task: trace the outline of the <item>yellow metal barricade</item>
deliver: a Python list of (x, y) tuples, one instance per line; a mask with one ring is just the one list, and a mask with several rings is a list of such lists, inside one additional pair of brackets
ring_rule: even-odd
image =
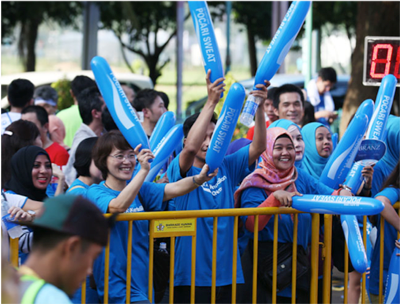
[[(381, 215), (380, 220), (379, 230), (380, 236), (380, 242), (375, 244), (375, 246), (379, 246), (379, 283), (379, 303), (383, 303), (384, 296), (383, 291), (384, 277), (383, 279), (384, 263), (384, 245), (385, 239), (384, 232), (384, 228), (385, 220)], [(348, 257), (349, 257), (347, 245), (345, 242), (345, 248), (344, 259), (345, 263), (344, 272), (344, 304), (348, 303)], [(366, 301), (366, 295), (368, 295), (368, 291), (366, 289), (366, 285), (367, 273), (362, 273), (362, 281), (360, 293), (361, 299), (360, 304), (370, 303)], [(367, 246), (366, 244), (367, 240), (367, 216), (364, 216), (363, 219), (363, 231), (362, 231), (364, 247), (366, 250)], [(400, 202), (398, 202), (392, 206), (398, 210), (398, 214), (400, 218)], [(400, 233), (397, 233), (397, 239), (400, 239)], [(324, 284), (324, 292), (326, 291), (326, 287)]]
[[(295, 303), (296, 296), (297, 248), (298, 214), (302, 212), (289, 208), (243, 208), (241, 209), (199, 210), (189, 211), (148, 212), (134, 213), (126, 213), (118, 215), (117, 221), (128, 221), (129, 228), (128, 245), (126, 295), (126, 303), (130, 303), (130, 291), (132, 263), (131, 259), (132, 241), (132, 221), (141, 220), (150, 220), (149, 249), (149, 301), (153, 302), (153, 274), (154, 238), (171, 237), (170, 260), (170, 273), (169, 302), (173, 304), (174, 292), (174, 270), (175, 248), (175, 238), (182, 236), (192, 236), (191, 303), (195, 303), (195, 276), (196, 254), (196, 223), (198, 218), (213, 217), (213, 254), (211, 295), (212, 303), (216, 302), (216, 280), (217, 230), (218, 218), (227, 216), (234, 217), (233, 248), (237, 248), (238, 238), (239, 216), (255, 215), (254, 221), (253, 276), (252, 303), (257, 303), (257, 276), (258, 254), (258, 229), (259, 215), (294, 214), (292, 278), (292, 303)], [(323, 268), (324, 277), (323, 282), (323, 303), (329, 303), (331, 291), (331, 260), (332, 238), (332, 215), (324, 215), (324, 240), (322, 244), (321, 257), (324, 261)], [(318, 303), (318, 285), (320, 214), (312, 214), (311, 259), (310, 303)], [(274, 216), (273, 263), (273, 290), (272, 295), (274, 304), (276, 302), (278, 231), (279, 216)], [(109, 276), (109, 260), (110, 248), (109, 240), (105, 251), (104, 296), (103, 302), (108, 304)], [(237, 250), (233, 250), (232, 279), (232, 303), (236, 303), (237, 288), (236, 284), (237, 272)], [(18, 238), (10, 241), (10, 255), (12, 265), (18, 266)], [(383, 283), (383, 263), (384, 221), (381, 217), (381, 240), (379, 245), (381, 250), (380, 271), (380, 282)], [(348, 255), (347, 246), (345, 246), (345, 272), (344, 303), (347, 303), (348, 263)], [(383, 301), (382, 288), (382, 283), (379, 287), (379, 301)], [(82, 288), (82, 304), (86, 297), (84, 282)], [(364, 222), (364, 245), (366, 245), (366, 216)], [(361, 293), (365, 293), (365, 275), (364, 273)], [(362, 303), (365, 303), (365, 296), (362, 296)], [(393, 207), (399, 208), (400, 202)]]

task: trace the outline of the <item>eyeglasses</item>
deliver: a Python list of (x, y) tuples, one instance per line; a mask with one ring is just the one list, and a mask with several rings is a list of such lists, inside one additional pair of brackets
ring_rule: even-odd
[(136, 155), (134, 153), (130, 153), (127, 155), (120, 154), (114, 155), (108, 155), (120, 161), (129, 160), (127, 161), (136, 160)]

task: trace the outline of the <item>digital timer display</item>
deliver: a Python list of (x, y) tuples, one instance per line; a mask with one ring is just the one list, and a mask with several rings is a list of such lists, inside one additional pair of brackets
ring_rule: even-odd
[(365, 39), (364, 64), (363, 71), (363, 84), (367, 86), (379, 86), (383, 77), (388, 74), (392, 74), (396, 77), (398, 81), (396, 86), (400, 86), (400, 37), (375, 37), (367, 36)]

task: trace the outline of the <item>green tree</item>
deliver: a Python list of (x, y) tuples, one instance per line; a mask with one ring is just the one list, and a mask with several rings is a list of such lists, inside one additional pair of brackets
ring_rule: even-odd
[[(149, 70), (149, 76), (155, 85), (163, 69), (170, 60), (169, 57), (160, 63), (161, 54), (170, 41), (177, 34), (176, 13), (176, 3), (172, 2), (99, 2), (101, 13), (102, 28), (110, 29), (113, 31), (120, 42), (126, 63), (129, 69), (134, 72), (131, 66), (127, 60), (123, 51), (128, 50), (142, 57)], [(168, 32), (166, 40), (160, 41), (160, 31)], [(128, 42), (124, 42), (122, 38), (124, 34), (128, 34)], [(189, 14), (184, 18), (186, 19), (191, 15)]]
[(16, 2), (2, 2), (1, 19), (2, 28), (1, 32), (2, 38), (2, 44), (14, 39), (13, 33), (16, 26), (20, 24), (20, 29), (18, 37), (18, 53), (24, 67), (25, 71), (34, 71), (36, 62), (35, 46), (40, 25), (44, 22), (53, 21), (63, 26), (70, 25), (76, 26), (76, 16), (82, 13), (82, 3), (78, 2)]
[(378, 91), (378, 87), (367, 87), (362, 84), (363, 63), (364, 51), (364, 40), (366, 36), (381, 36), (400, 37), (399, 20), (399, 16), (400, 6), (399, 2), (357, 2), (357, 10), (356, 43), (351, 62), (352, 67), (351, 78), (343, 107), (343, 114), (340, 125), (340, 134), (342, 135), (346, 129), (351, 116), (355, 113), (359, 105), (365, 100), (370, 98), (374, 100)]

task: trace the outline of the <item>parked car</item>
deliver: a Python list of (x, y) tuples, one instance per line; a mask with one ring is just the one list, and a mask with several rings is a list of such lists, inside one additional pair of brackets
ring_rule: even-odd
[[(60, 71), (42, 72), (28, 72), (1, 76), (1, 107), (6, 109), (9, 105), (7, 98), (8, 85), (14, 80), (20, 78), (26, 79), (30, 81), (34, 84), (36, 88), (47, 85), (51, 85), (53, 83), (63, 79), (67, 79), (71, 81), (78, 75), (82, 75), (87, 76), (94, 79), (93, 71), (89, 70), (81, 70), (83, 71), (65, 72)], [(129, 85), (136, 92), (142, 89), (149, 88), (153, 88), (153, 84), (150, 78), (146, 76), (136, 74), (128, 73), (113, 73), (121, 84)]]
[[(351, 75), (337, 75), (337, 82), (334, 87), (330, 91), (334, 101), (336, 110), (342, 108), (345, 96), (348, 88), (348, 83)], [(278, 87), (284, 84), (290, 83), (304, 89), (304, 83), (305, 77), (301, 74), (276, 74), (271, 80), (271, 87)], [(188, 116), (198, 112), (202, 109), (208, 97), (206, 96), (194, 102), (189, 105), (186, 110), (186, 115)], [(254, 78), (244, 80), (238, 82), (243, 85), (245, 89), (247, 94), (252, 90), (254, 83)]]

